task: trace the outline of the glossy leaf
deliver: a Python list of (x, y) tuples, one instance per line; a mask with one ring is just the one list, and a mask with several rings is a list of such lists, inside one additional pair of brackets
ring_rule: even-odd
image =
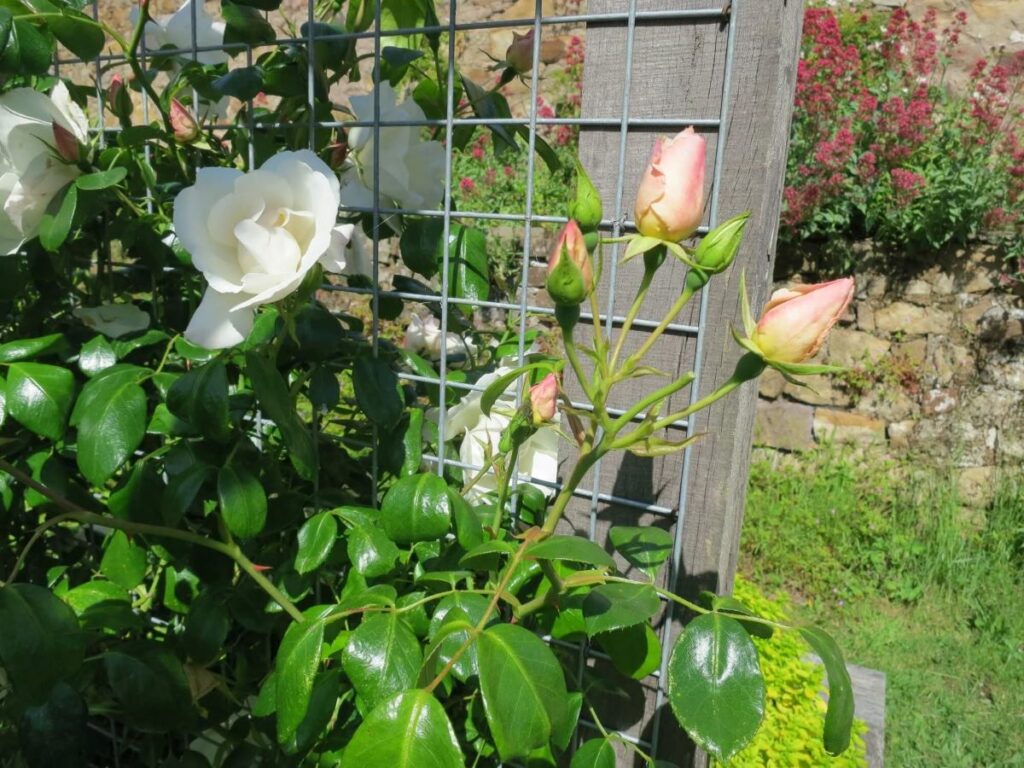
[(39, 241), (47, 251), (55, 252), (64, 243), (70, 232), (78, 202), (78, 188), (73, 184), (69, 184), (62, 193), (57, 195), (48, 207), (41, 220), (39, 227)]
[(671, 554), (673, 546), (673, 537), (669, 532), (659, 528), (647, 527), (613, 526), (609, 531), (609, 540), (615, 549), (631, 565), (644, 571), (653, 578), (659, 568)]
[(764, 716), (765, 684), (759, 667), (757, 651), (746, 631), (735, 619), (712, 613), (698, 617), (689, 624), (674, 646), (668, 668), (668, 698), (677, 720), (701, 748), (726, 762), (751, 740), (756, 733)]
[(192, 717), (191, 696), (186, 676), (181, 664), (162, 643), (139, 647), (136, 652), (108, 651), (103, 657), (103, 663), (109, 683), (125, 719), (141, 732), (166, 733), (187, 724)]
[(409, 269), (429, 279), (437, 273), (441, 260), (444, 223), (442, 219), (434, 217), (425, 218), (413, 217), (405, 217), (403, 221), (403, 230), (400, 240), (400, 252), (402, 260)]
[(343, 753), (340, 768), (464, 768), (465, 763), (454, 730), (442, 705), (428, 691), (416, 689), (402, 692), (383, 702), (369, 714), (357, 730)]
[(147, 568), (146, 550), (134, 544), (123, 531), (117, 530), (112, 532), (106, 543), (104, 554), (100, 564), (100, 570), (108, 579), (125, 589), (133, 589), (142, 582)]
[(61, 367), (36, 363), (13, 363), (8, 370), (6, 406), (8, 414), (24, 426), (42, 437), (57, 441), (62, 437), (67, 424), (74, 392), (74, 378), (70, 371)]
[(352, 369), (352, 377), (356, 400), (359, 407), (372, 422), (385, 429), (392, 429), (399, 422), (404, 407), (397, 376), (384, 360), (376, 358), (364, 356), (357, 359)]
[(631, 626), (647, 621), (659, 612), (660, 601), (654, 589), (649, 585), (634, 583), (611, 583), (598, 586), (589, 592), (583, 602), (582, 609), (587, 631), (590, 636)]
[(127, 175), (127, 171), (124, 167), (116, 166), (107, 170), (90, 173), (77, 177), (75, 181), (75, 186), (82, 191), (96, 191), (106, 189), (120, 183)]
[(570, 764), (570, 768), (616, 768), (616, 756), (613, 743), (608, 738), (595, 738), (584, 742), (577, 750)]
[(366, 578), (379, 578), (391, 572), (400, 556), (400, 551), (391, 539), (379, 528), (373, 525), (359, 525), (350, 529), (347, 535), (347, 552), (354, 570)]
[(276, 35), (272, 26), (259, 11), (254, 8), (228, 0), (222, 0), (221, 10), (226, 24), (224, 35), (224, 44), (243, 43), (251, 45), (268, 44), (273, 43), (276, 39)]
[(10, 29), (6, 46), (0, 59), (0, 71), (24, 74), (44, 74), (52, 66), (54, 50), (52, 38), (42, 32), (28, 21), (21, 19), (14, 19)]
[(265, 413), (276, 425), (288, 450), (288, 456), (293, 466), (303, 479), (312, 480), (317, 473), (318, 459), (316, 445), (309, 431), (297, 415), (286, 383), (277, 369), (270, 360), (254, 350), (250, 350), (246, 355), (246, 368), (256, 395)]
[(100, 335), (82, 345), (79, 355), (78, 366), (86, 376), (91, 377), (103, 370), (115, 365), (117, 361), (117, 356), (110, 344), (104, 336)]
[(324, 616), (327, 610), (323, 607), (314, 607), (304, 612), (305, 621), (290, 624), (282, 640), (275, 660), (277, 728), (278, 743), (285, 744), (293, 738), (307, 711), (315, 677), (320, 664), (320, 659), (324, 636)]
[(304, 522), (297, 535), (298, 549), (295, 560), (295, 567), (297, 573), (304, 574), (313, 571), (321, 565), (329, 555), (335, 543), (337, 536), (337, 521), (334, 515), (328, 512), (322, 512), (315, 515)]
[(556, 535), (530, 546), (526, 552), (527, 557), (548, 560), (561, 560), (582, 563), (610, 569), (614, 568), (614, 560), (608, 553), (597, 544), (585, 538), (577, 536), (564, 536)]
[(499, 754), (504, 761), (526, 756), (535, 749), (546, 745), (568, 714), (568, 695), (561, 666), (551, 649), (538, 637), (524, 628), (509, 624), (498, 624), (486, 630), (477, 638), (480, 688), (487, 720)]
[(215, 92), (222, 96), (230, 96), (245, 101), (253, 99), (263, 88), (262, 70), (258, 67), (252, 66), (239, 68), (229, 71), (227, 74), (213, 80), (211, 86)]
[[(450, 297), (484, 301), (488, 299), (490, 287), (489, 261), (486, 246), (486, 236), (480, 230), (454, 223), (450, 224), (448, 264), (449, 274), (448, 287)], [(467, 316), (471, 316), (476, 309), (472, 304), (455, 304)]]
[(35, 338), (14, 340), (0, 345), (0, 362), (6, 363), (29, 359), (50, 354), (59, 354), (66, 348), (67, 343), (63, 334), (57, 333)]
[(644, 622), (613, 631), (597, 634), (594, 639), (610, 657), (615, 667), (619, 672), (639, 681), (657, 670), (660, 665), (662, 647), (657, 635), (648, 623)]
[(170, 388), (167, 395), (167, 405), (171, 412), (190, 423), (195, 429), (217, 441), (226, 441), (231, 433), (227, 371), (223, 363), (217, 359), (192, 370), (175, 381)]
[(415, 686), (422, 659), (422, 652), (418, 641), (411, 629), (393, 611), (385, 614), (371, 615), (362, 622), (351, 635), (344, 652), (342, 663), (343, 669), (367, 707), (372, 708), (403, 690)]
[(844, 752), (850, 745), (854, 716), (854, 698), (851, 678), (840, 649), (832, 637), (818, 627), (804, 627), (799, 630), (802, 637), (822, 660), (827, 674), (829, 691), (824, 730), (824, 746), (829, 754), (838, 755)]
[(231, 628), (231, 617), (226, 604), (225, 595), (216, 590), (205, 590), (193, 601), (185, 622), (185, 629), (182, 635), (182, 643), (190, 658), (198, 664), (205, 665), (212, 663), (223, 650), (225, 641)]
[(145, 434), (147, 410), (146, 394), (132, 376), (116, 377), (94, 377), (84, 385), (81, 396), (89, 402), (89, 407), (80, 410), (80, 417), (75, 421), (78, 430), (77, 463), (84, 476), (94, 485), (102, 485), (137, 449)]
[(451, 506), (446, 482), (435, 473), (423, 473), (399, 479), (389, 490), (381, 503), (381, 521), (386, 534), (395, 542), (401, 544), (438, 539), (448, 533), (451, 525)]
[(0, 661), (13, 685), (14, 691), (21, 700), (30, 703), (42, 702), (53, 684), (74, 674), (82, 664), (84, 653), (84, 644), (76, 616), (68, 606), (43, 587), (27, 584), (9, 584), (0, 589)]
[(265, 492), (258, 478), (242, 467), (229, 465), (221, 468), (218, 473), (217, 486), (221, 515), (230, 532), (239, 538), (249, 538), (260, 532), (265, 525), (267, 512), (267, 501)]
[(49, 28), (61, 43), (80, 59), (87, 61), (94, 59), (102, 53), (106, 41), (106, 37), (103, 29), (97, 26), (95, 22), (80, 12), (70, 8), (63, 8), (59, 17), (51, 18), (48, 23)]

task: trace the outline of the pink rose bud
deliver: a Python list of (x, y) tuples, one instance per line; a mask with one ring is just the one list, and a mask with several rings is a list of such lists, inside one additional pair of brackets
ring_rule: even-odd
[(645, 236), (676, 242), (692, 234), (698, 228), (703, 214), (706, 141), (690, 126), (671, 139), (657, 138), (650, 162), (638, 189), (635, 210), (635, 223), (638, 231)]
[(349, 148), (347, 142), (343, 141), (339, 141), (328, 146), (330, 152), (329, 159), (329, 166), (335, 170), (340, 170), (344, 164), (348, 154)]
[(118, 117), (124, 121), (129, 120), (133, 110), (132, 100), (124, 79), (120, 74), (114, 74), (111, 79), (106, 96), (107, 107)]
[(189, 110), (176, 99), (172, 99), (169, 113), (171, 125), (176, 139), (183, 143), (187, 143), (197, 139), (200, 133), (199, 126)]
[(54, 138), (54, 144), (60, 157), (69, 162), (74, 163), (78, 162), (80, 158), (80, 150), (78, 142), (76, 138), (72, 133), (62, 126), (54, 122), (52, 126)]
[(572, 306), (582, 303), (590, 294), (593, 289), (593, 267), (583, 234), (575, 220), (569, 220), (563, 229), (553, 252), (548, 261), (548, 272), (546, 287), (556, 305)]
[(519, 74), (528, 73), (533, 67), (533, 50), (535, 30), (531, 29), (524, 35), (513, 32), (513, 41), (509, 46), (506, 52), (505, 62), (507, 66)]
[(549, 373), (544, 379), (529, 389), (529, 399), (533, 424), (537, 426), (551, 422), (556, 413), (559, 390), (559, 385), (557, 377), (554, 373)]
[(854, 278), (843, 278), (820, 284), (795, 286), (791, 289), (780, 289), (772, 295), (751, 338), (766, 360), (785, 363), (801, 363), (816, 354), (823, 344), (831, 328), (843, 314), (852, 298), (854, 290)]

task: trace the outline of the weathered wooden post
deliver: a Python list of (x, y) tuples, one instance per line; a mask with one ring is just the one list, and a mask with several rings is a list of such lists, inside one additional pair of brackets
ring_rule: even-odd
[[(708, 139), (708, 179), (714, 181), (705, 222), (712, 224), (746, 210), (752, 211), (744, 246), (732, 270), (713, 279), (699, 307), (694, 301), (654, 348), (647, 362), (675, 377), (693, 369), (699, 374), (692, 391), (683, 391), (666, 413), (708, 393), (729, 377), (741, 352), (730, 336), (730, 326), (740, 327), (738, 292), (740, 271), (744, 269), (753, 306), (762, 305), (770, 288), (799, 46), (802, 0), (589, 0), (588, 14), (609, 13), (608, 20), (587, 24), (581, 158), (604, 197), (605, 217), (619, 223), (633, 218), (633, 198), (656, 135), (673, 134), (691, 123)], [(702, 589), (731, 590), (742, 518), (757, 390), (752, 382), (668, 436), (707, 433), (689, 452), (659, 459), (607, 457), (584, 486), (594, 491), (593, 499), (578, 499), (570, 518), (573, 527), (602, 541), (610, 525), (656, 525), (674, 532), (676, 547), (663, 579), (678, 592), (693, 596)], [(663, 684), (670, 645), (679, 632), (678, 618), (666, 607), (660, 675), (633, 689), (608, 695), (599, 713), (605, 726), (623, 731), (662, 758), (678, 764), (705, 764), (705, 757), (692, 751), (668, 710)], [(602, 287), (602, 310), (614, 318), (625, 314), (643, 269), (639, 262), (616, 266), (609, 257)], [(656, 323), (681, 290), (686, 267), (670, 258), (651, 291), (642, 317)], [(652, 388), (653, 378), (637, 379), (614, 405), (627, 407)], [(652, 325), (636, 324), (630, 343), (635, 349)]]

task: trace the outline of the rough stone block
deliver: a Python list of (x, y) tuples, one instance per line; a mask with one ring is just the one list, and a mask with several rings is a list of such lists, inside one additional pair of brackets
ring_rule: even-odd
[(886, 433), (889, 441), (890, 447), (895, 450), (905, 450), (909, 449), (914, 429), (916, 422), (912, 420), (904, 420), (906, 421), (893, 422), (888, 425)]
[(878, 442), (884, 442), (886, 430), (885, 422), (862, 414), (819, 408), (814, 411), (813, 422), (813, 435), (818, 440), (831, 440), (838, 443), (868, 444)]
[(758, 379), (758, 390), (760, 396), (772, 400), (778, 398), (783, 392), (786, 385), (786, 381), (780, 373), (774, 369), (768, 367)]
[(898, 344), (893, 348), (894, 355), (900, 357), (907, 363), (912, 366), (918, 367), (923, 366), (927, 355), (927, 339), (917, 339), (912, 341)]
[(782, 400), (768, 401), (759, 399), (754, 428), (754, 444), (789, 451), (811, 450), (815, 444), (812, 428), (814, 410), (809, 406)]
[(836, 328), (830, 333), (827, 343), (827, 358), (830, 363), (846, 367), (853, 367), (869, 363), (876, 363), (888, 354), (891, 346), (890, 342), (876, 337), (869, 333), (843, 328)]
[(957, 479), (957, 484), (961, 502), (969, 506), (978, 507), (987, 506), (993, 500), (995, 489), (995, 480), (996, 468), (992, 466), (977, 466), (965, 468), (961, 470)]
[(901, 333), (909, 335), (919, 335), (935, 333), (947, 333), (951, 326), (951, 317), (948, 312), (932, 307), (921, 307), (901, 300), (880, 309), (875, 314), (876, 327), (880, 330), (892, 333)]

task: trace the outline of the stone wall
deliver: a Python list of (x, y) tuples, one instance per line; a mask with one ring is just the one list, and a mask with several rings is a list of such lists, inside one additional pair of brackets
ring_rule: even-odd
[[(868, 272), (857, 276), (857, 294), (849, 311), (833, 331), (818, 360), (847, 367), (847, 374), (811, 379), (811, 389), (792, 385), (772, 370), (760, 379), (760, 399), (754, 444), (785, 451), (803, 451), (827, 441), (850, 448), (883, 454), (911, 455), (944, 467), (956, 467), (964, 501), (982, 505), (990, 497), (999, 468), (1011, 470), (1024, 459), (1024, 301), (1000, 283), (997, 257), (986, 246), (973, 250), (948, 253), (944, 264), (899, 280)], [(865, 261), (871, 262), (871, 244), (857, 246)]]

